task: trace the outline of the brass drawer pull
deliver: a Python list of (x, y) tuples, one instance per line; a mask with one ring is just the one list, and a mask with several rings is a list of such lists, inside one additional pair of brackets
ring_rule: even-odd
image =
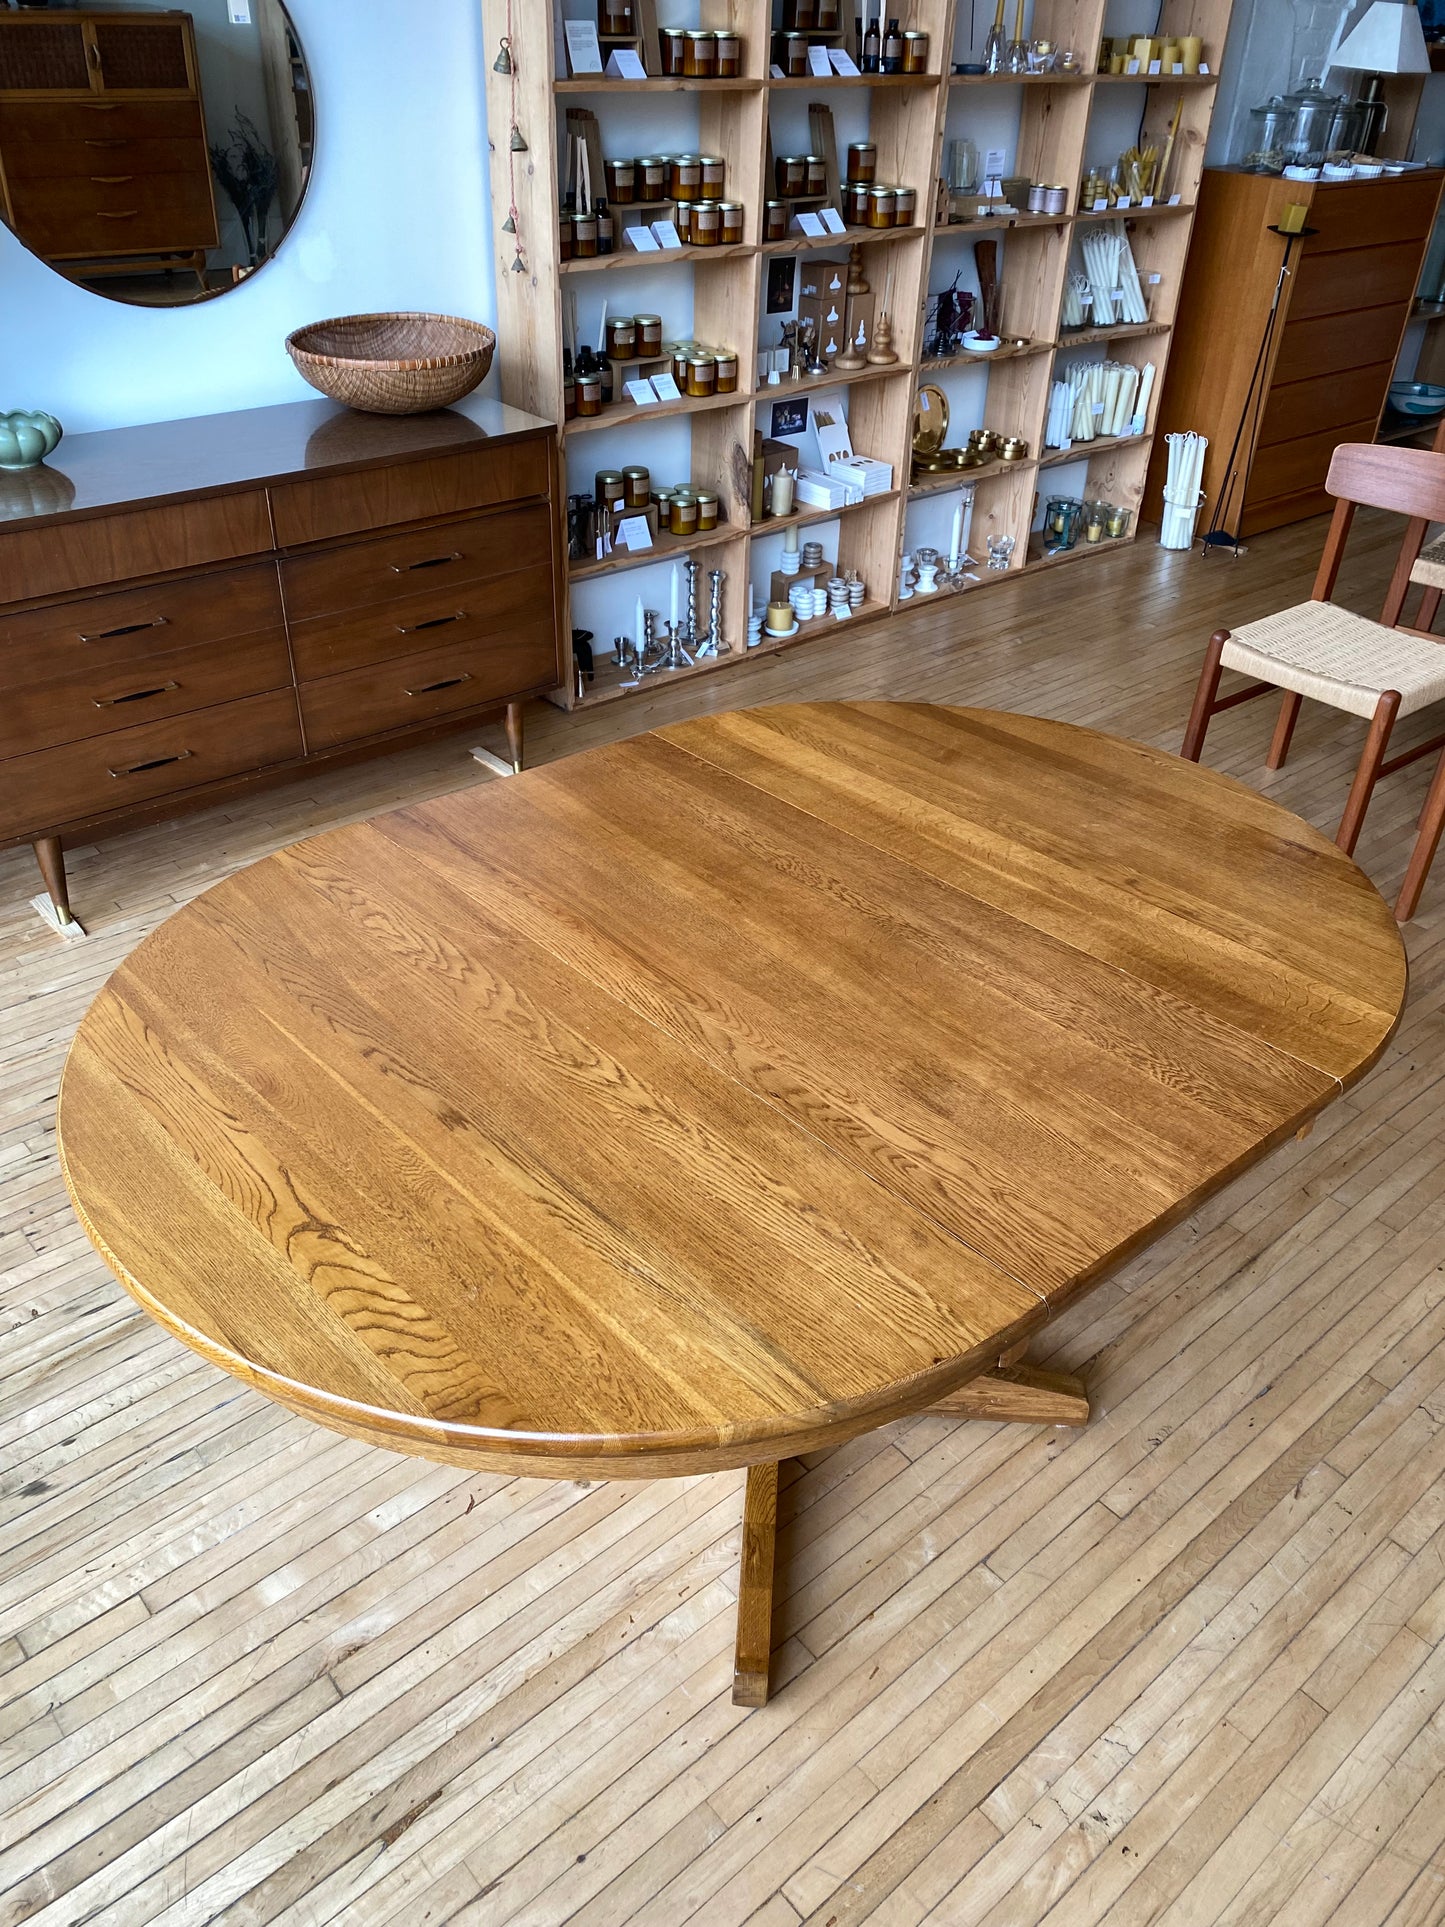
[(170, 680), (160, 685), (105, 699), (93, 699), (93, 706), (99, 709), (149, 698), (178, 689), (180, 685), (175, 680)]
[(140, 632), (150, 628), (167, 626), (169, 619), (162, 616), (150, 620), (123, 625), (104, 631), (91, 634), (80, 633), (78, 639), (83, 643), (92, 643)]
[(390, 565), (391, 572), (400, 574), (440, 566), (462, 558), (462, 552), (454, 551), (447, 555), (434, 557), (404, 565)]
[(96, 218), (116, 220), (121, 220), (138, 217), (140, 209), (111, 212), (103, 210), (94, 210)]
[(406, 689), (405, 693), (410, 697), (416, 697), (426, 694), (433, 693), (463, 684), (472, 678), (468, 672), (414, 689)]
[(466, 619), (468, 612), (460, 609), (453, 614), (425, 620), (411, 625), (396, 625), (399, 633), (406, 634), (432, 629)]
[(135, 178), (133, 174), (128, 174), (117, 176), (95, 176), (89, 177), (93, 184), (122, 184), (131, 181)]
[(146, 772), (172, 764), (191, 757), (193, 752), (185, 750), (175, 754), (147, 760), (134, 765), (120, 768), (109, 768), (109, 774), (114, 778)]

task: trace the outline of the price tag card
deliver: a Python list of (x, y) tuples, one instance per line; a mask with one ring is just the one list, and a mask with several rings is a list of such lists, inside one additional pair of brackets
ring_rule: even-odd
[(774, 62), (770, 67), (770, 78), (780, 80), (786, 77), (783, 68)]
[(610, 54), (605, 71), (609, 77), (637, 80), (646, 80), (647, 74), (640, 57), (636, 51), (631, 49), (616, 49)]
[(846, 226), (840, 212), (832, 207), (823, 207), (818, 212), (818, 216), (824, 228), (828, 233), (839, 235), (846, 233)]
[(654, 405), (658, 398), (650, 381), (644, 378), (626, 381), (625, 388), (628, 397), (636, 406)]
[(824, 46), (810, 45), (808, 52), (808, 66), (810, 74), (820, 77), (831, 77), (832, 69), (828, 49)]
[(1154, 203), (1154, 198), (1152, 194), (1142, 196), (1140, 202), (1141, 208), (1153, 207)]
[(1160, 60), (1151, 60), (1149, 64), (1148, 71), (1151, 76), (1161, 75), (1162, 71), (1162, 64)]
[(1201, 61), (1198, 68), (1199, 75), (1208, 77), (1211, 71), (1207, 64)]
[(1137, 75), (1140, 70), (1140, 63), (1137, 57), (1129, 57), (1126, 62), (1125, 71), (1127, 75)]
[(646, 515), (623, 518), (617, 525), (614, 536), (614, 544), (625, 547), (631, 552), (645, 551), (653, 547), (651, 532)]
[(653, 223), (651, 230), (658, 247), (664, 250), (681, 248), (683, 244), (681, 236), (673, 222), (664, 220)]
[(853, 59), (844, 48), (829, 48), (829, 56), (834, 72), (841, 77), (857, 77), (860, 71)]
[(681, 399), (681, 391), (671, 373), (660, 373), (651, 377), (651, 387), (656, 398), (660, 401), (672, 401)]
[(810, 211), (800, 211), (796, 217), (799, 230), (806, 235), (816, 238), (825, 236), (828, 231), (819, 215)]
[(983, 173), (987, 179), (996, 179), (1007, 171), (1007, 155), (1005, 149), (990, 148), (985, 151)]
[(1171, 70), (1174, 75), (1182, 75), (1185, 71), (1182, 62), (1174, 62), (1172, 66)]
[(1170, 195), (1167, 204), (1171, 206), (1179, 206), (1181, 203), (1181, 195), (1177, 193)]
[(573, 76), (587, 74), (602, 74), (603, 67), (596, 23), (580, 20), (568, 20), (564, 22), (568, 60)]
[(639, 252), (654, 252), (659, 250), (659, 244), (650, 229), (645, 226), (635, 225), (623, 228), (623, 240), (626, 245)]
[(1121, 210), (1129, 208), (1132, 204), (1132, 197), (1128, 195), (1119, 195), (1116, 202), (1116, 207)]
[(834, 608), (833, 613), (835, 620), (840, 622), (851, 619), (852, 615), (852, 611), (851, 607), (846, 605)]
[(1108, 207), (1107, 197), (1095, 199), (1093, 203), (1093, 211), (1107, 211)]

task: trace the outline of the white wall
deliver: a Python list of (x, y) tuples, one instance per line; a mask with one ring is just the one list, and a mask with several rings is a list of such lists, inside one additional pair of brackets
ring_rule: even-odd
[(414, 308), (455, 313), (496, 325), (480, 7), (469, 0), (288, 0), (315, 86), (317, 161), (300, 216), (272, 262), (235, 290), (192, 308), (158, 310), (127, 306), (78, 288), (46, 268), (0, 225), (0, 407), (46, 408), (73, 432), (256, 406), (313, 396), (292, 367), (283, 347), (285, 334), (305, 322), (350, 312)]

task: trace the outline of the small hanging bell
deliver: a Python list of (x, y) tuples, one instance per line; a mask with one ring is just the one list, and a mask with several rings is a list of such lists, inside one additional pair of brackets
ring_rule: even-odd
[(517, 231), (515, 217), (510, 213), (502, 225), (502, 232), (514, 235)]
[(528, 151), (528, 145), (523, 137), (519, 128), (514, 123), (511, 129), (510, 144), (511, 152), (523, 152)]
[(520, 274), (526, 272), (524, 261), (519, 250), (512, 265), (512, 272)]
[(501, 41), (499, 53), (493, 64), (493, 71), (500, 75), (509, 76), (513, 74), (514, 70), (509, 39), (504, 36)]

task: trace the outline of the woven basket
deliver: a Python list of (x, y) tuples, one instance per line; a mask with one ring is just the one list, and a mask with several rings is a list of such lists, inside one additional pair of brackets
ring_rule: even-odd
[(291, 333), (284, 345), (304, 380), (327, 396), (357, 410), (386, 414), (412, 414), (443, 408), (475, 389), (489, 372), (497, 342), (493, 331), (479, 323), (441, 314), (404, 312), (349, 316), (316, 322)]

